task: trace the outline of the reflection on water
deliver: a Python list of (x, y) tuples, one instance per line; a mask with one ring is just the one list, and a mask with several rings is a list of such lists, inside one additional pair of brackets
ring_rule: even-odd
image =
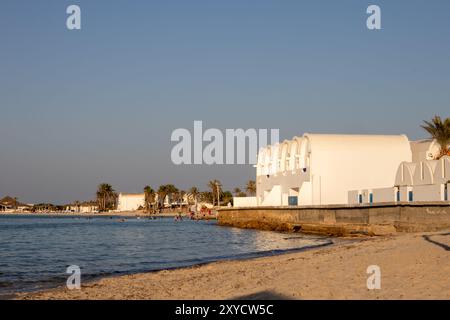
[(23, 290), (32, 290), (64, 284), (67, 276), (65, 272), (68, 265), (77, 265), (81, 267), (83, 280), (91, 279), (100, 276), (139, 272), (186, 266), (224, 259), (253, 257), (312, 246), (328, 244), (329, 239), (273, 232), (221, 227), (215, 226), (215, 222), (199, 222), (186, 220), (181, 222), (175, 222), (169, 218), (155, 220), (127, 218), (123, 223), (116, 217), (98, 217), (91, 219), (84, 217), (45, 217), (23, 216), (0, 216), (0, 294), (8, 294)]

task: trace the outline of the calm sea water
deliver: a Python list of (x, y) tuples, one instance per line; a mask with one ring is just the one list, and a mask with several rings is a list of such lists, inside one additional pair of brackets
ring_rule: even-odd
[(246, 258), (279, 253), (288, 250), (296, 250), (313, 246), (329, 244), (329, 239), (300, 235), (222, 227), (218, 226), (213, 222), (187, 220), (176, 222), (170, 218), (163, 218), (155, 220), (128, 218), (122, 223), (118, 217), (97, 217), (90, 219), (83, 217), (18, 216), (0, 216), (0, 295), (7, 295), (22, 291), (30, 291), (57, 286), (64, 285), (68, 276), (65, 272), (69, 265), (77, 265), (81, 268), (83, 281), (99, 277), (186, 266), (225, 259)]

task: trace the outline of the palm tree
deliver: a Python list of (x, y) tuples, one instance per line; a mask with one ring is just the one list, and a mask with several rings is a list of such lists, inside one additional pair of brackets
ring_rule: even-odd
[(245, 197), (248, 195), (239, 188), (237, 187), (233, 189), (233, 193), (234, 193), (236, 197)]
[(158, 203), (159, 207), (162, 207), (164, 205), (164, 201), (167, 195), (168, 197), (169, 195), (169, 201), (171, 201), (172, 200), (174, 195), (178, 193), (180, 191), (172, 184), (169, 184), (165, 185), (161, 185), (158, 190), (157, 192), (158, 198)]
[(80, 202), (79, 201), (75, 201), (74, 204), (76, 208), (76, 212), (80, 212)]
[(106, 183), (101, 183), (98, 187), (96, 194), (99, 208), (99, 211), (105, 211), (108, 209), (110, 209), (115, 206), (116, 198), (117, 200), (117, 195), (111, 185), (110, 185)]
[(166, 189), (169, 197), (169, 201), (170, 203), (174, 201), (172, 200), (178, 200), (180, 192), (179, 189), (172, 184), (168, 184), (167, 186), (166, 184)]
[(153, 208), (153, 204), (155, 200), (155, 191), (148, 185), (144, 187), (145, 203), (145, 212), (149, 212), (150, 206), (150, 204)]
[(197, 207), (198, 199), (200, 192), (198, 188), (194, 186), (190, 188), (189, 193), (193, 198), (195, 203), (195, 207), (196, 205)]
[(216, 180), (212, 180), (208, 182), (208, 188), (210, 188), (212, 194), (212, 198), (213, 204), (214, 205), (217, 198), (217, 204), (219, 207), (220, 203), (220, 196), (222, 192), (221, 185), (220, 181)]
[(164, 200), (168, 193), (167, 190), (167, 186), (165, 185), (161, 185), (158, 189), (157, 193), (158, 197), (158, 208), (162, 207), (164, 203)]
[(252, 196), (254, 196), (256, 193), (256, 184), (254, 180), (249, 180), (247, 183), (246, 187), (246, 191)]
[(437, 158), (438, 159), (445, 155), (449, 155), (450, 133), (450, 118), (446, 118), (443, 122), (441, 117), (436, 115), (431, 121), (424, 121), (425, 125), (420, 126), (424, 129), (430, 134), (432, 138), (436, 140), (440, 147), (440, 152)]
[(200, 192), (199, 196), (199, 200), (210, 203), (213, 203), (213, 193), (210, 191), (203, 191), (205, 192)]

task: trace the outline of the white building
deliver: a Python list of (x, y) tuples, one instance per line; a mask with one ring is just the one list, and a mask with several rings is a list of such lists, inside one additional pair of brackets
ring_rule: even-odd
[[(449, 201), (450, 175), (450, 156), (445, 156), (438, 160), (427, 160), (427, 153), (422, 153), (425, 159), (421, 161), (411, 162), (402, 162), (399, 166), (395, 178), (395, 182), (394, 186), (381, 189), (376, 189), (354, 190), (349, 192), (349, 203), (355, 204), (360, 203), (400, 202), (416, 202), (439, 201)], [(416, 155), (416, 160), (421, 158)]]
[(66, 208), (66, 211), (68, 211), (76, 213), (94, 213), (98, 212), (98, 204), (94, 201), (88, 201), (90, 202), (85, 202), (77, 204), (78, 203), (68, 205)]
[(145, 194), (143, 193), (136, 194), (126, 193), (119, 193), (118, 201), (117, 210), (122, 212), (129, 211), (135, 211), (139, 209), (140, 207), (144, 208), (145, 206)]
[[(410, 143), (406, 135), (342, 135), (320, 134), (305, 134), (300, 137), (261, 149), (258, 155), (257, 170), (257, 194), (255, 200), (247, 199), (245, 203), (253, 202), (260, 206), (315, 205), (338, 204), (348, 204), (349, 190), (357, 190), (393, 186), (395, 182), (395, 177), (399, 164), (403, 162), (410, 162), (412, 158)], [(237, 206), (244, 202), (237, 200)]]
[(440, 151), (440, 147), (436, 140), (428, 139), (424, 139), (426, 140), (411, 141), (412, 162), (419, 162), (425, 160), (434, 160), (439, 155)]

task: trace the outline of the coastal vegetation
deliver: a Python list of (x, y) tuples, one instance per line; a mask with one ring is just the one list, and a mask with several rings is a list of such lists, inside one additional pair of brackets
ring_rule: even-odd
[(117, 198), (117, 194), (111, 185), (106, 183), (102, 183), (98, 186), (96, 194), (98, 206), (98, 210), (101, 212), (114, 209), (116, 206)]
[(256, 182), (254, 180), (250, 180), (247, 182), (246, 189), (246, 190), (250, 196), (254, 196), (256, 193)]
[(174, 195), (175, 195), (180, 191), (172, 184), (167, 184), (165, 185), (161, 185), (158, 189), (157, 193), (158, 197), (158, 201), (157, 205), (159, 209), (164, 207), (164, 200), (168, 197), (170, 202), (174, 199)]
[[(145, 203), (145, 212), (153, 212), (154, 210), (154, 204), (156, 196), (156, 192), (148, 185), (144, 187)], [(150, 209), (151, 207), (151, 211)]]
[(220, 205), (220, 199), (222, 192), (222, 186), (219, 180), (212, 180), (208, 182), (208, 187), (210, 190), (212, 194), (212, 204), (215, 205), (215, 204)]

